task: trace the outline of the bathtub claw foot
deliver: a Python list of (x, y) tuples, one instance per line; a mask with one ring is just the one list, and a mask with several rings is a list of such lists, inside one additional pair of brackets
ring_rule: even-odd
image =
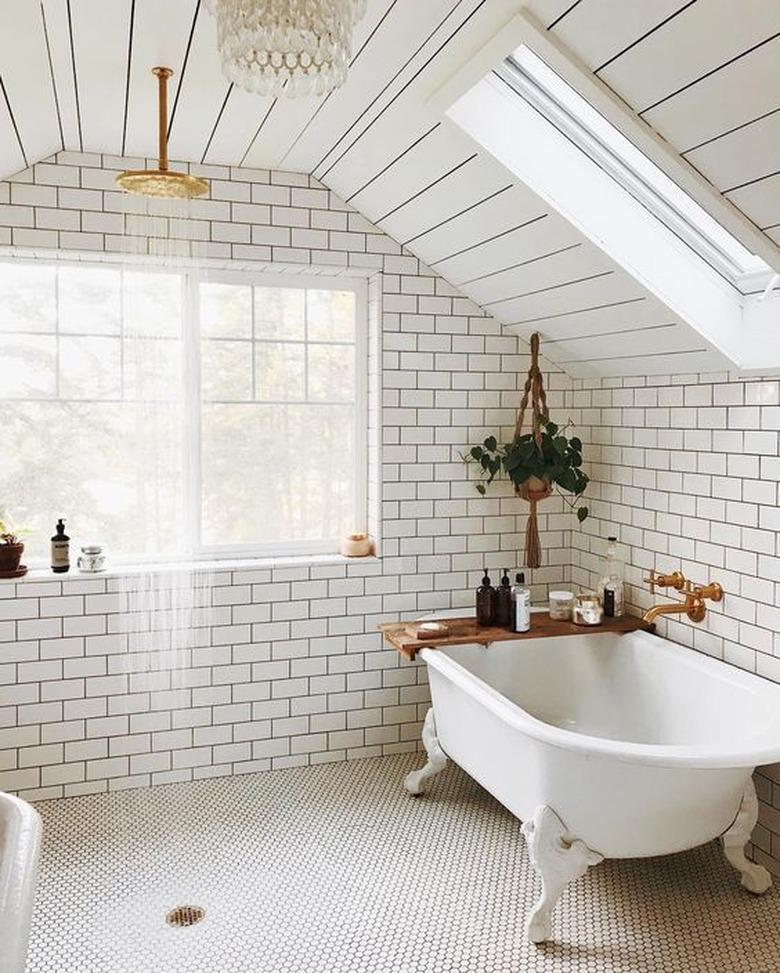
[(528, 916), (526, 923), (526, 935), (531, 942), (540, 943), (552, 938), (552, 913), (561, 895), (569, 883), (585, 874), (589, 866), (597, 864), (603, 860), (602, 855), (588, 848), (582, 840), (572, 838), (556, 813), (549, 806), (543, 805), (536, 809), (533, 818), (523, 823), (522, 830), (527, 842), (530, 860), (542, 881), (542, 894)]
[(422, 741), (428, 757), (426, 764), (421, 768), (411, 772), (405, 777), (404, 786), (409, 793), (415, 796), (423, 795), (425, 789), (426, 781), (436, 775), (443, 770), (447, 762), (447, 757), (439, 743), (437, 735), (433, 707), (428, 709), (424, 722), (422, 733)]
[(749, 840), (758, 818), (758, 801), (752, 778), (747, 782), (740, 807), (733, 824), (721, 837), (724, 854), (729, 863), (740, 873), (742, 886), (751, 893), (762, 894), (769, 890), (772, 884), (771, 875), (764, 867), (748, 860), (745, 854), (745, 846)]

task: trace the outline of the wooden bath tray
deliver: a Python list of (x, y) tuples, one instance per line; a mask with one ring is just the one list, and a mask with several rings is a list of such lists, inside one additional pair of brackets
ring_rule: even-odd
[(384, 624), (378, 626), (386, 641), (397, 649), (405, 658), (412, 660), (420, 649), (475, 643), (486, 645), (497, 641), (529, 639), (533, 638), (613, 632), (622, 633), (640, 630), (653, 630), (640, 618), (626, 615), (616, 619), (606, 618), (599, 626), (581, 626), (569, 621), (554, 621), (546, 611), (531, 613), (531, 629), (524, 633), (517, 633), (500, 627), (477, 627), (475, 617), (437, 619), (449, 627), (448, 635), (438, 638), (420, 638), (412, 634), (419, 620)]

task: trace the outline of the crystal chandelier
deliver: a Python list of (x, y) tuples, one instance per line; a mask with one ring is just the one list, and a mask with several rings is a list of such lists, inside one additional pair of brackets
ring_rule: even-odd
[(344, 83), (352, 51), (352, 28), (365, 13), (367, 0), (205, 0), (206, 6), (217, 18), (218, 45), (224, 74), (233, 83), (251, 92), (267, 96), (323, 95)]

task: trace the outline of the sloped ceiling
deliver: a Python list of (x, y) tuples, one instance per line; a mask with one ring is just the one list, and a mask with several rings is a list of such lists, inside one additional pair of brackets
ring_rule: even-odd
[(780, 242), (780, 4), (775, 0), (665, 0), (641, 3), (618, 0), (580, 0), (566, 5), (547, 25), (552, 33), (649, 126), (662, 136), (729, 201), (776, 243)]
[[(277, 101), (248, 94), (224, 81), (217, 56), (215, 23), (200, 0), (5, 0), (0, 7), (0, 177), (19, 170), (60, 148), (150, 157), (155, 154), (155, 90), (149, 71), (156, 64), (172, 65), (170, 157), (195, 162), (309, 171), (504, 323), (524, 334), (547, 323), (552, 339), (544, 352), (573, 374), (650, 374), (723, 369), (729, 364), (705, 339), (486, 153), (425, 106), (425, 97), (449, 74), (448, 62), (470, 56), (525, 4), (513, 0), (373, 0), (357, 31), (348, 84), (325, 98)], [(636, 58), (660, 23), (683, 7), (743, 7), (731, 1), (627, 3), (623, 0), (531, 0), (530, 10), (594, 69), (644, 106), (649, 117), (671, 133), (682, 133), (685, 110), (665, 115), (677, 97), (690, 99), (688, 82), (676, 63), (650, 45), (644, 66), (622, 70), (620, 60)], [(725, 147), (719, 163), (702, 161), (711, 128), (703, 128), (698, 101), (679, 145), (717, 176), (736, 199), (746, 173), (734, 171), (741, 151)], [(754, 36), (768, 32), (778, 18), (776, 2), (751, 0), (738, 20), (754, 20)], [(739, 34), (720, 38), (709, 62), (699, 50), (695, 78), (727, 60), (722, 45), (749, 43), (744, 23)], [(745, 165), (777, 168), (777, 141), (753, 139), (765, 147), (766, 163)], [(696, 43), (707, 48), (717, 31), (703, 30)], [(770, 204), (760, 219), (772, 234)], [(658, 74), (666, 71), (672, 80), (659, 88)], [(780, 87), (775, 82), (771, 95), (780, 106)]]

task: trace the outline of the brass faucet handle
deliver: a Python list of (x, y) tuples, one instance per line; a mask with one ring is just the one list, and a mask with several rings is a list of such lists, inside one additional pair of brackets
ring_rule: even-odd
[(652, 594), (656, 593), (655, 592), (655, 588), (657, 583), (657, 578), (656, 574), (655, 569), (650, 569), (650, 576), (644, 579), (645, 583), (649, 584)]
[(656, 574), (655, 570), (651, 570), (651, 577), (644, 580), (650, 584), (652, 590), (657, 586), (667, 588), (671, 587), (677, 590), (682, 590), (686, 584), (686, 580), (680, 571), (676, 571), (669, 574)]
[(697, 597), (704, 599), (708, 599), (717, 602), (722, 601), (724, 594), (722, 586), (717, 582), (712, 582), (707, 585), (695, 588), (694, 592)]

